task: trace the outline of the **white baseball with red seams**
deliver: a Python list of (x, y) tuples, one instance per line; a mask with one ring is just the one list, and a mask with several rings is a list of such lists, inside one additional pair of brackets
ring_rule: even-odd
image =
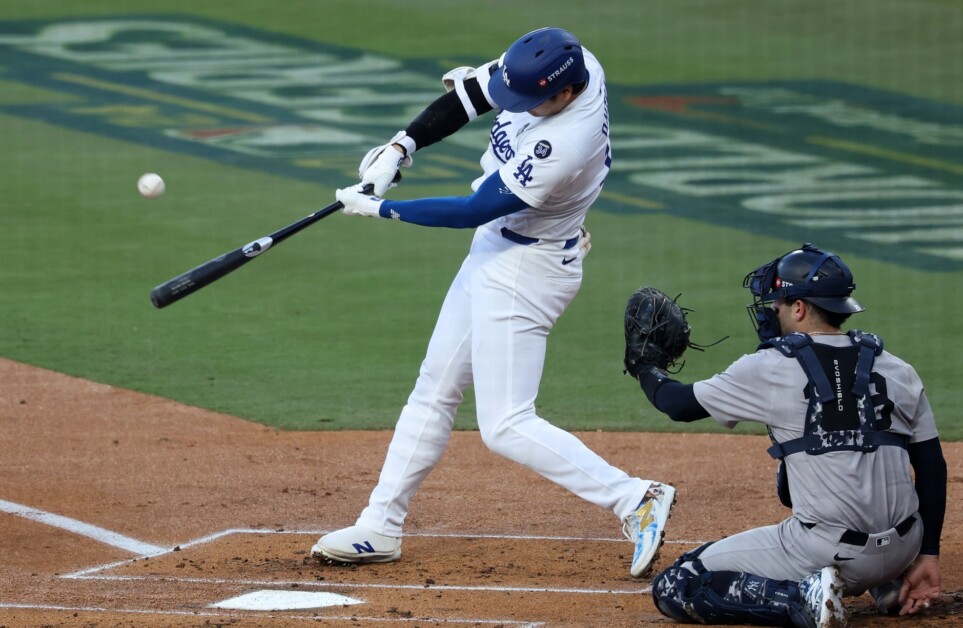
[(137, 188), (140, 194), (146, 198), (151, 199), (155, 198), (163, 194), (166, 188), (164, 180), (157, 173), (145, 173), (138, 179)]

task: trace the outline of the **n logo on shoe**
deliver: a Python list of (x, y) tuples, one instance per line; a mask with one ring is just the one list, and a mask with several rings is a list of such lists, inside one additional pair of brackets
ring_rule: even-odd
[(359, 543), (353, 543), (352, 545), (358, 554), (369, 553), (376, 553), (373, 547), (369, 541), (365, 541), (363, 544)]
[(636, 512), (639, 522), (639, 527), (640, 531), (645, 529), (649, 525), (655, 521), (655, 519), (651, 512), (653, 507), (653, 500), (649, 500)]

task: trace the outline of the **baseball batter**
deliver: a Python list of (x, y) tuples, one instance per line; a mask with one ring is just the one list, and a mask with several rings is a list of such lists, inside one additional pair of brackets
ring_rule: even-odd
[[(849, 316), (864, 309), (851, 295), (855, 286), (850, 270), (839, 257), (807, 244), (751, 272), (744, 282), (755, 297), (750, 309), (763, 345), (754, 353), (740, 358), (719, 375), (688, 385), (672, 380), (659, 368), (638, 369), (638, 378), (650, 402), (677, 422), (711, 417), (728, 428), (746, 420), (767, 425), (773, 445), (768, 452), (781, 462), (778, 480), (779, 495), (793, 515), (776, 525), (749, 530), (684, 554), (654, 581), (653, 594), (660, 612), (681, 622), (841, 627), (846, 622), (841, 595), (855, 595), (905, 579), (886, 599), (876, 591), (880, 610), (915, 614), (941, 593), (938, 557), (946, 497), (946, 468), (933, 415), (918, 374), (910, 365), (883, 349), (882, 340), (871, 334), (839, 329)], [(916, 472), (915, 490), (910, 468)]]
[[(464, 389), (474, 385), (479, 433), (490, 450), (525, 466), (587, 500), (617, 514), (627, 537), (636, 545), (630, 572), (637, 577), (648, 569), (660, 544), (675, 492), (672, 486), (630, 476), (607, 462), (572, 435), (537, 416), (535, 408), (549, 332), (581, 287), (583, 258), (590, 243), (582, 225), (588, 210), (599, 194), (610, 167), (609, 121), (603, 68), (569, 31), (546, 27), (523, 36), (498, 60), (477, 68), (457, 68), (443, 77), (448, 90), (387, 144), (371, 150), (361, 163), (361, 184), (336, 192), (345, 214), (388, 218), (426, 226), (476, 229), (469, 252), (447, 293), (413, 391), (401, 412), (377, 485), (355, 525), (323, 536), (311, 551), (316, 558), (343, 562), (388, 562), (400, 558), (402, 530), (412, 497), (445, 451)], [(400, 201), (380, 198), (396, 182), (399, 166), (411, 164), (411, 154), (445, 138), (478, 116), (498, 109), (482, 161), (483, 174), (472, 183), (473, 195)], [(366, 185), (373, 186), (373, 196), (362, 192)]]

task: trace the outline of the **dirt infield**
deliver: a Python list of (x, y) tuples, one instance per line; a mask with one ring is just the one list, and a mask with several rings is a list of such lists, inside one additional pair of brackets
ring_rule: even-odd
[[(632, 547), (622, 538), (615, 518), (518, 466), (488, 452), (475, 432), (455, 432), (447, 455), (413, 501), (401, 562), (346, 568), (311, 561), (307, 551), (321, 533), (352, 523), (376, 480), (390, 432), (282, 432), (230, 417), (0, 359), (0, 441), (2, 445), (0, 492), (0, 626), (300, 626), (316, 620), (329, 625), (633, 626), (673, 624), (654, 611), (648, 579), (634, 580), (627, 574)], [(656, 569), (697, 544), (786, 516), (773, 492), (773, 465), (766, 454), (766, 437), (591, 432), (578, 435), (613, 463), (641, 476), (674, 483), (680, 493)], [(963, 571), (960, 535), (963, 447), (944, 443), (951, 479), (942, 558), (945, 596), (922, 618), (888, 619), (870, 614), (868, 596), (848, 600), (852, 626), (963, 626)], [(231, 599), (257, 592), (286, 610), (238, 610)], [(333, 606), (318, 607), (320, 594), (338, 595)]]

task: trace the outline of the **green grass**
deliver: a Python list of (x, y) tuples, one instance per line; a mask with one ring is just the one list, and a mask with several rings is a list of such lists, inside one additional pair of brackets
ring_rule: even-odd
[[(339, 180), (300, 181), (0, 113), (0, 232), (4, 239), (0, 261), (0, 356), (288, 428), (303, 429), (390, 428), (412, 385), (442, 298), (468, 246), (471, 233), (333, 216), (222, 281), (162, 311), (149, 306), (151, 287), (224, 251), (281, 227), (331, 201)], [(444, 69), (458, 60), (492, 58), (521, 33), (549, 22), (575, 31), (604, 62), (610, 83), (636, 86), (730, 80), (831, 79), (963, 106), (963, 9), (954, 1), (678, 0), (674, 2), (488, 2), (304, 1), (223, 3), (167, 0), (162, 12), (189, 14), (291, 36), (412, 59), (435, 60)], [(541, 415), (566, 428), (617, 430), (712, 430), (710, 422), (679, 427), (652, 410), (622, 369), (622, 308), (633, 288), (646, 283), (683, 296), (699, 342), (731, 337), (705, 353), (691, 352), (680, 378), (689, 381), (710, 376), (756, 345), (740, 282), (747, 271), (802, 241), (794, 232), (771, 238), (666, 214), (594, 212), (589, 216), (594, 244), (581, 294), (553, 331), (538, 405)], [(963, 439), (963, 367), (957, 353), (963, 330), (959, 317), (961, 272), (925, 272), (839, 250), (857, 274), (857, 296), (869, 307), (857, 324), (884, 337), (888, 348), (916, 366), (924, 380), (944, 438)], [(4, 0), (0, 21), (160, 12), (157, 3), (141, 1)], [(0, 64), (0, 106), (70, 100), (65, 94), (8, 80)], [(148, 170), (164, 174), (169, 191), (156, 201), (143, 201), (133, 192), (137, 177)], [(467, 178), (446, 186), (419, 185), (416, 177), (400, 189), (406, 197), (463, 193)], [(458, 419), (458, 427), (474, 427), (470, 395)], [(431, 163), (422, 156), (414, 170)]]

